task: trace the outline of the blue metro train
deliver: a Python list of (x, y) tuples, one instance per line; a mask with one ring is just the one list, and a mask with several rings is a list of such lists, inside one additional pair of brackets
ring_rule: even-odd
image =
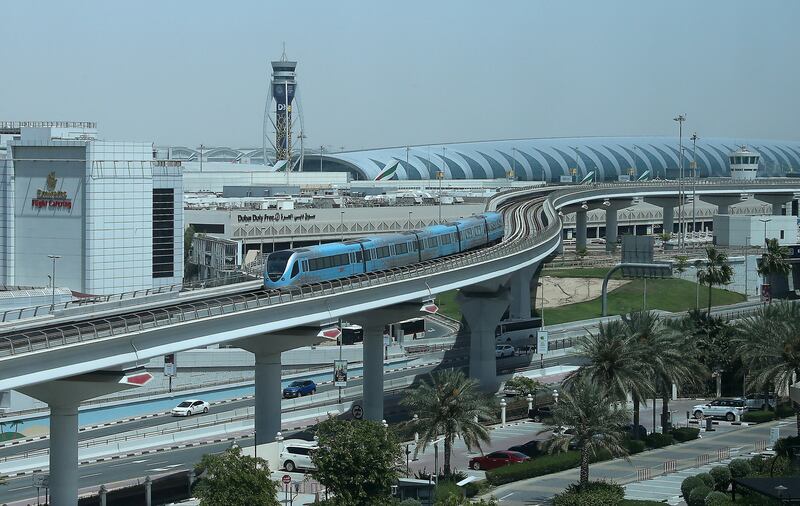
[(435, 225), (419, 230), (380, 236), (373, 236), (340, 242), (273, 252), (267, 258), (264, 280), (265, 287), (269, 289), (328, 281), (365, 273), (384, 270), (442, 257), (494, 244), (502, 239), (504, 232), (502, 213), (488, 212), (441, 225)]

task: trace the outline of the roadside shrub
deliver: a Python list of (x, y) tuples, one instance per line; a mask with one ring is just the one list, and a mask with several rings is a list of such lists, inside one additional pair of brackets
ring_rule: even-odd
[(671, 445), (675, 443), (675, 439), (672, 434), (652, 433), (646, 436), (645, 441), (646, 445), (650, 448), (662, 448)]
[(728, 464), (728, 466), (732, 479), (746, 477), (752, 473), (752, 468), (749, 462), (746, 459), (741, 458), (735, 459)]
[(596, 482), (592, 482), (581, 488), (579, 484), (573, 484), (567, 487), (565, 492), (554, 497), (553, 506), (599, 506), (614, 505), (620, 503), (624, 497), (624, 489), (621, 485), (600, 481)]
[(681, 484), (681, 492), (684, 499), (688, 501), (690, 494), (693, 489), (700, 486), (704, 486), (704, 482), (696, 476), (691, 476), (684, 479)]
[(728, 497), (725, 493), (718, 491), (711, 491), (706, 497), (704, 502), (704, 506), (727, 506), (731, 503)]
[(435, 501), (437, 502), (446, 500), (449, 496), (461, 497), (461, 491), (454, 481), (443, 481), (436, 484), (434, 492)]
[(625, 439), (624, 445), (629, 454), (634, 454), (639, 453), (645, 450), (645, 441), (637, 440)]
[(677, 442), (684, 442), (692, 440), (697, 439), (699, 435), (700, 429), (695, 427), (682, 427), (680, 428), (674, 428), (671, 432), (672, 435)]
[(779, 404), (776, 409), (776, 418), (783, 418), (795, 415), (795, 411), (791, 403), (785, 403), (783, 404)]
[(747, 411), (741, 418), (743, 422), (761, 423), (773, 420), (775, 418), (775, 414), (773, 411), (763, 410), (756, 411)]
[(687, 502), (688, 506), (705, 506), (705, 498), (710, 494), (711, 490), (709, 487), (702, 485), (694, 488), (690, 493), (689, 498)]
[(475, 496), (482, 492), (482, 490), (486, 488), (489, 484), (484, 480), (468, 482), (463, 488), (465, 493), (466, 497), (470, 498)]
[(701, 479), (704, 482), (705, 486), (712, 490), (713, 490), (715, 485), (715, 481), (713, 477), (709, 473), (705, 472), (706, 473), (701, 473), (696, 476)]
[(731, 473), (728, 466), (722, 465), (720, 466), (716, 466), (711, 469), (709, 474), (711, 475), (714, 481), (714, 488), (719, 491), (726, 491), (731, 480)]

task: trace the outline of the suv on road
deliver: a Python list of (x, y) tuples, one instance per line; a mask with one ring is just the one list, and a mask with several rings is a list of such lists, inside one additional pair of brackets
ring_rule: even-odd
[(776, 397), (771, 393), (767, 396), (763, 393), (756, 394), (748, 394), (745, 399), (748, 409), (757, 410), (765, 410), (768, 405), (770, 409), (775, 409), (776, 405)]
[(315, 467), (311, 459), (311, 454), (316, 448), (313, 442), (302, 440), (291, 440), (284, 442), (283, 450), (280, 453), (279, 460), (282, 464), (283, 469), (288, 472), (293, 472), (297, 470), (313, 470)]
[(510, 345), (497, 345), (496, 348), (496, 358), (513, 357), (515, 353), (514, 347)]
[(692, 413), (696, 419), (701, 419), (705, 417), (714, 418), (723, 418), (729, 421), (733, 421), (741, 417), (747, 410), (747, 404), (745, 399), (739, 398), (720, 398), (704, 404), (696, 405), (692, 408)]

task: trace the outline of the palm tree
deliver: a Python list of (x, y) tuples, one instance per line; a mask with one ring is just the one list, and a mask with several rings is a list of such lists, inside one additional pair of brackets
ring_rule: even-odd
[(460, 369), (445, 369), (431, 373), (429, 382), (423, 379), (421, 385), (406, 393), (400, 403), (419, 415), (419, 420), (415, 427), (419, 435), (420, 444), (415, 450), (415, 456), (438, 438), (441, 433), (444, 437), (444, 473), (448, 476), (451, 472), (450, 464), (452, 447), (455, 436), (461, 437), (469, 450), (476, 448), (482, 452), (481, 443), (489, 443), (490, 439), (489, 430), (479, 422), (479, 418), (490, 419), (494, 411), (494, 400), (491, 396), (480, 391), (477, 380), (467, 377)]
[[(589, 479), (589, 468), (590, 458), (602, 450), (609, 451), (612, 455), (627, 457), (627, 453), (622, 443), (626, 432), (624, 427), (630, 416), (629, 411), (607, 396), (608, 391), (585, 375), (573, 382), (570, 387), (563, 390), (558, 402), (553, 409), (552, 426), (543, 429), (540, 433), (551, 432), (557, 435), (543, 444), (543, 448), (550, 452), (563, 451), (568, 449), (571, 442), (580, 450), (580, 487), (587, 486)], [(564, 432), (564, 427), (571, 429), (568, 433)]]
[[(688, 339), (686, 334), (677, 330), (674, 326), (667, 325), (653, 311), (640, 311), (621, 316), (631, 338), (641, 350), (640, 353), (648, 363), (654, 385), (655, 393), (660, 392), (662, 400), (662, 426), (666, 426), (669, 410), (669, 402), (673, 384), (699, 383), (705, 375), (705, 367), (697, 360), (694, 340)], [(638, 406), (634, 397), (634, 424), (638, 426)]]
[(625, 323), (621, 321), (613, 321), (606, 323), (601, 323), (597, 334), (590, 333), (577, 347), (577, 355), (588, 361), (565, 379), (566, 386), (583, 376), (604, 388), (608, 398), (618, 402), (624, 402), (630, 393), (634, 403), (634, 425), (639, 426), (639, 405), (655, 393), (650, 366), (650, 362), (643, 347), (639, 345), (638, 341), (631, 338)]
[(695, 262), (698, 280), (699, 284), (707, 284), (709, 288), (708, 297), (708, 313), (710, 314), (712, 303), (712, 287), (715, 285), (726, 285), (730, 283), (733, 275), (733, 271), (725, 254), (719, 251), (713, 246), (706, 247), (706, 261), (699, 260)]
[(791, 270), (791, 266), (788, 260), (789, 253), (788, 248), (782, 246), (778, 243), (778, 239), (767, 239), (766, 250), (762, 256), (758, 271), (759, 275), (764, 277), (765, 284), (773, 284), (772, 280), (778, 276), (786, 277)]
[[(768, 389), (773, 386), (777, 392), (793, 384), (793, 374), (800, 378), (800, 305), (788, 302), (783, 302), (778, 304), (762, 306), (756, 314), (746, 318), (739, 324), (734, 339), (734, 344), (741, 361), (752, 371), (751, 382), (758, 388)], [(800, 437), (800, 404), (794, 403), (797, 433)]]

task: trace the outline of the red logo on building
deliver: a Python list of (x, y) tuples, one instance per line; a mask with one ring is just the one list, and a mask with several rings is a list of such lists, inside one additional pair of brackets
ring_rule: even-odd
[(32, 199), (32, 207), (39, 209), (46, 208), (59, 208), (72, 209), (72, 200), (67, 197), (67, 192), (63, 191), (56, 191), (57, 181), (54, 170), (48, 174), (45, 190), (39, 189), (36, 197)]

